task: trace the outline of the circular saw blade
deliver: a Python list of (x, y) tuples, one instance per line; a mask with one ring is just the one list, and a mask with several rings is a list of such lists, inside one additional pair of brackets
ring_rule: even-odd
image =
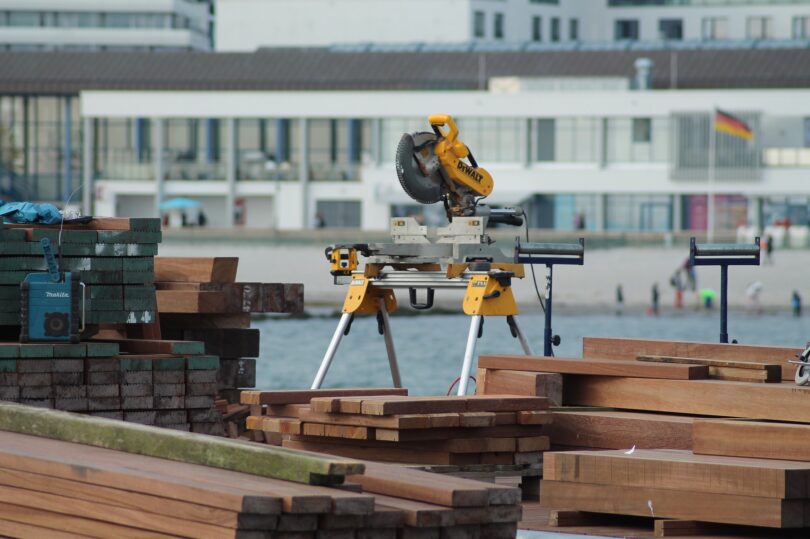
[(440, 201), (443, 193), (442, 186), (443, 182), (439, 171), (435, 170), (427, 175), (424, 169), (417, 160), (416, 154), (417, 150), (429, 153), (423, 154), (423, 163), (435, 158), (431, 143), (436, 141), (437, 137), (434, 133), (426, 132), (412, 133), (404, 133), (397, 147), (396, 156), (396, 171), (403, 190), (413, 199), (423, 204), (432, 204)]

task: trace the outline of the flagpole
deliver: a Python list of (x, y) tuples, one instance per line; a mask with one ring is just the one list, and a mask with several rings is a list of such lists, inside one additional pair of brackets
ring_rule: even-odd
[(717, 132), (715, 123), (716, 110), (712, 110), (710, 117), (710, 133), (709, 150), (707, 200), (707, 242), (712, 243), (714, 239), (715, 219), (715, 199), (714, 186), (716, 171), (716, 134)]

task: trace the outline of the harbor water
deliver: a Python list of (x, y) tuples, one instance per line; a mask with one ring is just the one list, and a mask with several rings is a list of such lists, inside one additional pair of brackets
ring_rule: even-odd
[[(396, 346), (403, 383), (414, 395), (444, 395), (460, 371), (470, 318), (463, 315), (392, 316), (392, 332)], [(337, 317), (317, 317), (305, 319), (269, 319), (254, 322), (254, 327), (261, 329), (261, 358), (257, 364), (257, 387), (272, 389), (309, 387), (337, 324)], [(606, 336), (719, 342), (719, 312), (680, 311), (666, 312), (657, 317), (630, 313), (620, 316), (609, 314), (555, 314), (553, 331), (562, 337), (561, 345), (555, 349), (555, 354), (562, 357), (581, 357), (583, 336)], [(392, 384), (383, 340), (374, 318), (357, 318), (353, 324), (350, 334), (344, 338), (323, 387), (384, 387)], [(789, 313), (758, 314), (735, 312), (730, 314), (729, 335), (741, 343), (803, 347), (810, 338), (810, 316), (794, 317)], [(477, 350), (479, 354), (522, 354), (520, 346), (510, 333), (503, 317), (487, 319)], [(543, 314), (527, 314), (518, 318), (530, 341), (535, 354), (542, 354)]]

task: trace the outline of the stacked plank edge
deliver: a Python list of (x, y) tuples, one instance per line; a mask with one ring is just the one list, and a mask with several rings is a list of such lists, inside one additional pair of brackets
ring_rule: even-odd
[[(793, 382), (794, 365), (789, 363), (802, 351), (798, 348), (585, 337), (582, 359), (484, 356), (478, 360), (478, 394), (489, 395), (512, 389), (513, 393), (548, 397), (555, 405), (548, 431), (552, 450), (544, 453), (539, 505), (552, 512), (546, 524), (582, 526), (590, 514), (623, 515), (656, 519), (656, 536), (731, 533), (726, 529), (705, 526), (744, 526), (773, 529), (769, 536), (778, 536), (776, 529), (810, 528), (810, 406), (810, 387), (797, 387)], [(756, 528), (735, 528), (744, 537)], [(598, 529), (600, 533), (609, 533), (610, 526)]]
[[(41, 537), (272, 538), (298, 539), (315, 538), (514, 538), (521, 513), (519, 489), (455, 478), (444, 478), (424, 472), (264, 446), (102, 420), (75, 421), (71, 414), (42, 410), (34, 414), (14, 405), (0, 405), (0, 531), (4, 536), (26, 538)], [(262, 459), (262, 476), (233, 470), (243, 463), (239, 457)], [(152, 433), (157, 443), (141, 445), (139, 439)], [(201, 452), (175, 451), (193, 445)], [(194, 459), (209, 460), (212, 465), (195, 464)], [(75, 436), (83, 445), (69, 441)], [(316, 480), (329, 486), (310, 484)]]

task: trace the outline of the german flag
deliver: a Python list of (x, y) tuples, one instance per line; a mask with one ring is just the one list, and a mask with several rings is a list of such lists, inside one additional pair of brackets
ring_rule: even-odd
[(716, 131), (747, 140), (752, 140), (754, 136), (752, 129), (742, 120), (728, 113), (716, 109), (715, 112), (714, 126)]

